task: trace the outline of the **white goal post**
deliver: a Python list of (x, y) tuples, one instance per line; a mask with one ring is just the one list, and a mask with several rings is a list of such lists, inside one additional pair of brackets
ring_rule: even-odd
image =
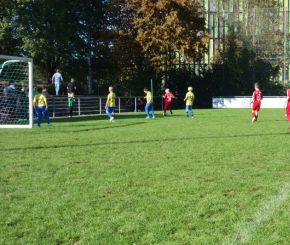
[(33, 128), (33, 60), (30, 58), (4, 55), (0, 55), (0, 128)]

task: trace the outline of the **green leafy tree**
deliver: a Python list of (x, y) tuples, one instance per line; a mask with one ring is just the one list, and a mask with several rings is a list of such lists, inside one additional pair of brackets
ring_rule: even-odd
[(82, 1), (78, 0), (74, 1), (64, 0), (65, 1), (47, 0), (32, 1), (22, 0), (3, 0), (1, 3), (1, 23), (0, 27), (1, 53), (6, 53), (31, 56), (35, 62), (38, 74), (48, 80), (56, 68), (60, 68), (66, 77), (73, 76), (87, 85), (89, 92), (91, 93), (94, 64), (99, 57), (98, 53), (103, 25), (102, 0), (92, 1), (88, 0)]
[(15, 18), (16, 11), (17, 5), (15, 1), (7, 0), (1, 0), (0, 3), (0, 53), (8, 55), (21, 53), (21, 48), (22, 40), (20, 36), (19, 35), (19, 29), (16, 23)]

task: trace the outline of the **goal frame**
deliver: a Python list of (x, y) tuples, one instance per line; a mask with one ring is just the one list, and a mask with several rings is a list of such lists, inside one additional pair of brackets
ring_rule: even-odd
[(28, 72), (29, 77), (28, 79), (29, 83), (28, 88), (29, 86), (29, 96), (28, 94), (29, 100), (29, 124), (25, 125), (19, 125), (15, 124), (7, 125), (1, 125), (0, 123), (0, 128), (16, 128), (29, 129), (33, 128), (33, 85), (33, 59), (31, 58), (26, 57), (10, 56), (4, 55), (0, 55), (0, 59), (15, 60), (23, 61), (28, 63)]

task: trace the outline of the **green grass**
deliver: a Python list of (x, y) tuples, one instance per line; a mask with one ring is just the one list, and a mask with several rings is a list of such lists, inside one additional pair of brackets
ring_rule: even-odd
[[(31, 130), (0, 130), (1, 171), (0, 176), (0, 244), (81, 244), (221, 244), (225, 238), (234, 235), (238, 224), (249, 221), (262, 204), (278, 193), (285, 183), (290, 183), (290, 134), (283, 110), (262, 110), (258, 124), (251, 124), (251, 112), (247, 110), (196, 110), (196, 120), (186, 119), (183, 111), (179, 111), (172, 117), (145, 120), (142, 114), (123, 115), (112, 124), (100, 118), (91, 118), (54, 121), (49, 128), (44, 123), (41, 129), (35, 128)], [(290, 197), (270, 218), (259, 227), (247, 244), (290, 244)]]

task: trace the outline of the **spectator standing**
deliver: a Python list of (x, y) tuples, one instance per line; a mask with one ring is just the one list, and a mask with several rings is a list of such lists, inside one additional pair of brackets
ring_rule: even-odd
[(50, 95), (49, 94), (46, 87), (43, 87), (42, 93), (46, 98)]
[(74, 78), (71, 78), (70, 82), (68, 83), (67, 88), (68, 97), (74, 97), (76, 92), (76, 83)]
[(55, 88), (56, 96), (59, 96), (60, 92), (61, 85), (63, 81), (63, 78), (59, 70), (56, 70), (56, 71), (52, 78), (52, 84), (54, 84)]
[(137, 112), (142, 112), (144, 105), (143, 100), (140, 98), (138, 98), (137, 103)]
[(3, 92), (4, 95), (12, 94), (16, 92), (16, 89), (14, 85), (12, 84), (14, 83), (9, 82), (8, 86), (4, 87)]
[(71, 79), (67, 86), (68, 102), (67, 104), (68, 106), (69, 117), (72, 117), (73, 115), (74, 106), (75, 100), (76, 86), (75, 82), (76, 83), (74, 78), (71, 78)]
[(38, 94), (37, 87), (34, 87), (33, 90), (33, 98)]

